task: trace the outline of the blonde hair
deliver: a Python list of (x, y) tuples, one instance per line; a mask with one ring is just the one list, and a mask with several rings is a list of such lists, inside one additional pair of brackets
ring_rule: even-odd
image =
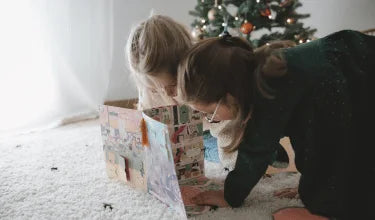
[[(259, 95), (272, 99), (273, 90), (267, 86), (267, 78), (280, 77), (287, 73), (286, 63), (282, 55), (278, 49), (293, 46), (292, 42), (288, 41), (274, 42), (254, 50), (252, 46), (244, 39), (237, 37), (219, 37), (204, 40), (194, 45), (189, 51), (180, 63), (178, 74), (178, 84), (179, 94), (183, 101), (189, 103), (197, 103), (208, 104), (217, 102), (222, 99), (225, 104), (232, 106), (233, 110), (236, 114), (236, 118), (229, 123), (225, 128), (225, 132), (229, 132), (233, 138), (231, 143), (223, 149), (226, 152), (232, 152), (238, 149), (238, 147), (242, 140), (245, 132), (248, 120), (251, 120), (253, 110), (256, 97)], [(236, 99), (234, 104), (225, 98), (228, 93)]]
[(161, 15), (154, 15), (152, 16), (135, 27), (131, 32), (127, 42), (126, 51), (129, 67), (138, 87), (142, 86), (139, 79), (140, 76), (150, 76), (148, 75), (158, 76), (156, 74), (161, 71), (168, 73), (172, 77), (176, 79), (178, 64), (184, 53), (191, 47), (192, 43), (190, 35), (187, 31), (184, 26), (178, 23), (169, 17)]

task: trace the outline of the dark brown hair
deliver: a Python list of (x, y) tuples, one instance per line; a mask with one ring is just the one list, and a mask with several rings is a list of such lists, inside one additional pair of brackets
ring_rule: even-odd
[[(179, 66), (178, 75), (178, 90), (180, 98), (187, 103), (201, 103), (208, 104), (216, 102), (222, 99), (225, 104), (230, 104), (236, 113), (236, 117), (225, 129), (232, 133), (233, 140), (231, 144), (225, 148), (225, 152), (231, 152), (236, 150), (242, 139), (248, 119), (250, 118), (256, 96), (261, 95), (267, 98), (272, 98), (272, 89), (267, 86), (266, 81), (266, 77), (277, 77), (286, 74), (286, 64), (276, 49), (293, 45), (293, 43), (288, 41), (276, 42), (269, 44), (255, 50), (247, 41), (238, 37), (223, 36), (225, 37), (210, 38), (202, 41), (194, 45), (182, 60)], [(228, 93), (236, 99), (236, 103), (229, 103), (225, 98)]]

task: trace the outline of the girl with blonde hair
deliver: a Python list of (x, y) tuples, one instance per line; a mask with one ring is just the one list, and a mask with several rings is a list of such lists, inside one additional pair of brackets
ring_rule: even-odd
[(189, 34), (183, 25), (166, 16), (160, 15), (154, 15), (149, 18), (138, 25), (132, 30), (127, 42), (126, 52), (130, 69), (138, 90), (138, 108), (143, 109), (178, 104), (175, 99), (176, 91), (176, 86), (177, 66), (184, 53), (192, 46), (192, 41)]

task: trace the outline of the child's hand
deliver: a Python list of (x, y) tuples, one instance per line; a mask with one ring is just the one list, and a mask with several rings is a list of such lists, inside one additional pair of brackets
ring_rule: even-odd
[(298, 187), (294, 188), (287, 188), (279, 190), (275, 192), (274, 191), (274, 196), (276, 196), (280, 198), (288, 198), (290, 199), (297, 198), (295, 199), (299, 198), (298, 189)]
[(310, 213), (306, 208), (298, 207), (290, 207), (288, 208), (284, 208), (280, 210), (273, 214), (273, 219), (278, 220), (287, 220), (294, 219), (313, 220), (330, 220), (326, 217), (320, 216)]
[(230, 205), (225, 201), (224, 196), (224, 191), (222, 190), (218, 190), (220, 191), (207, 191), (200, 193), (196, 196), (192, 198), (192, 200), (195, 204), (200, 205), (211, 205), (221, 207), (227, 207)]

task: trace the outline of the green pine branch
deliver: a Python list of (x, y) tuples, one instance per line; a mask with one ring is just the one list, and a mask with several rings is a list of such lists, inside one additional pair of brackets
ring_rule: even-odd
[[(316, 30), (309, 27), (304, 27), (300, 20), (307, 18), (311, 15), (307, 14), (299, 14), (295, 10), (303, 5), (297, 0), (260, 0), (258, 3), (257, 0), (217, 0), (221, 8), (215, 7), (215, 0), (198, 0), (194, 10), (189, 11), (189, 14), (196, 18), (192, 23), (193, 31), (195, 30), (201, 32), (201, 37), (217, 37), (224, 29), (223, 23), (227, 25), (228, 28), (234, 30), (235, 34), (240, 33), (240, 27), (246, 20), (257, 27), (253, 32), (265, 29), (269, 30), (271, 33), (262, 35), (259, 39), (252, 40), (253, 45), (260, 46), (270, 41), (277, 40), (292, 40), (297, 43), (304, 42), (308, 39), (311, 39)], [(232, 7), (236, 8), (236, 14), (232, 16), (227, 9), (229, 5)], [(208, 14), (212, 10), (216, 10), (215, 19), (209, 20)], [(250, 41), (251, 33), (249, 34), (239, 34)], [(265, 10), (270, 10), (272, 18), (268, 18)], [(284, 28), (283, 32), (272, 30), (276, 28)], [(283, 6), (280, 4), (287, 3)]]

